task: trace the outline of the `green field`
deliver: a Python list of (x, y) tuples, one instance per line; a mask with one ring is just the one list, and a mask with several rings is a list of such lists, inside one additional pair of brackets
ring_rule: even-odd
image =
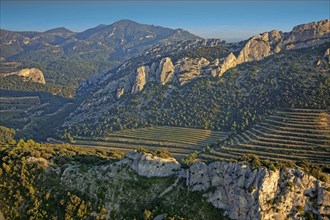
[(92, 140), (90, 139), (76, 139), (74, 144), (83, 147), (106, 147), (123, 151), (128, 151), (141, 146), (151, 150), (163, 149), (167, 149), (172, 152), (173, 156), (177, 158), (180, 158), (203, 148), (208, 145), (217, 143), (227, 137), (229, 133), (200, 129), (177, 127), (159, 126), (145, 128), (124, 130), (120, 131), (116, 131), (105, 137)]
[(290, 109), (282, 111), (276, 111), (262, 122), (239, 134), (233, 135), (227, 140), (225, 144), (213, 149), (209, 152), (201, 154), (201, 159), (210, 160), (222, 159), (226, 160), (239, 157), (245, 154), (255, 154), (264, 159), (290, 161), (307, 160), (318, 163), (330, 163), (330, 115), (326, 110), (304, 109)]

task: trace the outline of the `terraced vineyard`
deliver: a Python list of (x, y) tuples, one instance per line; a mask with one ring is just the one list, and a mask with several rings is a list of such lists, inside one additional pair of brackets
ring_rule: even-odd
[(26, 112), (39, 106), (40, 106), (40, 100), (38, 96), (27, 96), (25, 97), (0, 97), (0, 123), (3, 124), (7, 124), (6, 122), (10, 121), (11, 124), (15, 125), (15, 127), (21, 128), (26, 124), (28, 119), (21, 116)]
[(199, 150), (206, 146), (217, 142), (224, 139), (228, 136), (228, 133), (199, 129), (178, 127), (156, 126), (157, 127), (152, 127), (136, 129), (131, 129), (113, 132), (105, 138), (101, 138), (93, 140), (83, 139), (79, 139), (75, 141), (75, 144), (83, 147), (107, 147), (123, 151), (128, 151), (136, 148), (140, 146), (145, 147), (151, 150), (163, 149), (167, 149), (172, 152), (173, 156), (177, 158), (181, 158), (197, 150)]
[(294, 161), (301, 160), (307, 160), (319, 163), (330, 163), (330, 113), (324, 110), (306, 109), (291, 109), (282, 111), (276, 111), (262, 122), (240, 134), (234, 135), (227, 139), (225, 144), (213, 149), (209, 152), (202, 154), (201, 159), (208, 160), (222, 159), (227, 160), (231, 158), (235, 158), (247, 154), (256, 154), (262, 159)]

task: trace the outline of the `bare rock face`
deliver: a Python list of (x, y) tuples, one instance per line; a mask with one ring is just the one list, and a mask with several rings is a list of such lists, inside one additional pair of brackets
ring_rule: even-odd
[(45, 84), (46, 82), (44, 76), (44, 75), (41, 70), (37, 69), (38, 68), (34, 68), (28, 69), (30, 68), (24, 68), (26, 69), (22, 69), (16, 72), (8, 73), (3, 76), (6, 76), (15, 75), (23, 77), (28, 81), (34, 82), (42, 84)]
[[(292, 31), (288, 33), (284, 33), (275, 30), (254, 36), (248, 41), (240, 52), (235, 62), (233, 62), (233, 56), (229, 55), (224, 62), (221, 68), (220, 75), (221, 75), (230, 68), (234, 67), (239, 64), (247, 62), (262, 60), (264, 58), (273, 54), (278, 53), (284, 49), (295, 49), (304, 48), (321, 44), (330, 41), (330, 20), (323, 20), (323, 21), (308, 23), (310, 24), (305, 24), (294, 27)], [(229, 68), (227, 66), (229, 62)]]
[(165, 57), (167, 58), (164, 58), (160, 61), (158, 69), (156, 71), (156, 77), (157, 81), (164, 85), (168, 82), (172, 80), (174, 73), (174, 67), (172, 62), (170, 58), (169, 57)]
[(29, 69), (23, 69), (17, 72), (17, 75), (20, 76), (27, 78), (30, 81), (39, 83), (44, 84), (46, 83), (45, 80), (43, 73), (38, 69), (36, 68), (33, 68)]
[(316, 44), (320, 44), (329, 41), (330, 33), (330, 20), (322, 20), (322, 21), (299, 25), (293, 28), (292, 32), (289, 33), (284, 41), (284, 45), (287, 49), (291, 49), (295, 48), (295, 49), (307, 47), (312, 46)]
[(249, 40), (244, 47), (240, 52), (237, 58), (237, 64), (241, 64), (241, 63), (259, 60), (263, 59), (265, 57), (273, 54), (273, 47), (274, 49), (278, 45), (282, 38), (282, 33), (278, 31), (272, 31), (270, 32), (266, 32), (262, 34), (256, 35)]
[(328, 62), (330, 65), (330, 48), (328, 48), (325, 53), (324, 56), (324, 57)]
[(132, 94), (134, 94), (141, 91), (144, 87), (145, 85), (148, 81), (148, 77), (149, 67), (147, 66), (139, 66), (136, 71), (134, 83), (132, 89)]
[(175, 70), (178, 80), (181, 85), (201, 75), (203, 75), (203, 69), (209, 65), (210, 63), (207, 59), (203, 58), (198, 58), (194, 59), (188, 58), (181, 58), (175, 65)]
[(328, 190), (328, 185), (296, 169), (287, 168), (280, 171), (271, 171), (264, 168), (260, 168), (252, 170), (250, 167), (243, 164), (222, 162), (214, 162), (207, 166), (205, 163), (199, 163), (192, 165), (189, 169), (186, 182), (190, 190), (197, 191), (207, 190), (212, 187), (213, 191), (204, 195), (208, 197), (208, 199), (214, 206), (225, 210), (227, 215), (233, 219), (288, 219), (300, 219), (301, 212), (308, 212), (324, 216), (330, 214), (330, 193)]
[(224, 59), (223, 63), (220, 66), (220, 70), (218, 76), (222, 76), (223, 73), (227, 71), (227, 70), (236, 66), (237, 64), (236, 58), (234, 54), (232, 53), (231, 53)]
[(117, 99), (120, 99), (124, 94), (125, 89), (122, 87), (121, 87), (117, 89), (117, 94), (116, 95)]
[(126, 155), (127, 158), (133, 161), (131, 167), (134, 170), (141, 176), (152, 177), (162, 177), (171, 176), (177, 173), (181, 168), (180, 169), (180, 164), (173, 158), (161, 158), (156, 156), (150, 155), (152, 154), (141, 153), (133, 151), (127, 154)]
[[(181, 168), (180, 164), (173, 158), (160, 158), (147, 153), (140, 153), (135, 150), (126, 154), (125, 158), (119, 161), (105, 165), (96, 165), (86, 172), (81, 172), (79, 165), (68, 166), (62, 173), (61, 180), (64, 183), (70, 188), (83, 191), (88, 188), (97, 193), (99, 185), (97, 181), (116, 181), (119, 176), (127, 180), (131, 179), (130, 172), (121, 172), (124, 167), (125, 171), (128, 167), (135, 171), (138, 175), (148, 177), (161, 177), (176, 176), (178, 181), (183, 178), (186, 182), (189, 191), (199, 191), (204, 192), (204, 196), (214, 206), (224, 210), (226, 215), (231, 219), (246, 220), (274, 220), (291, 219), (298, 220), (308, 213), (316, 215), (318, 219), (327, 219), (330, 214), (330, 197), (329, 186), (327, 183), (319, 181), (296, 168), (286, 168), (274, 171), (261, 167), (254, 169), (244, 163), (214, 162), (208, 165), (203, 162), (194, 163), (187, 169)], [(175, 190), (176, 184), (173, 184), (162, 193), (167, 193), (172, 190)], [(112, 193), (106, 197), (111, 204), (117, 202), (112, 200), (113, 198)]]

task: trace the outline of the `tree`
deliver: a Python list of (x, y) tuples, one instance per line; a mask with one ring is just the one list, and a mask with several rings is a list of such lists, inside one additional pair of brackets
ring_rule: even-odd
[(143, 213), (144, 218), (145, 220), (149, 220), (152, 219), (153, 215), (152, 211), (151, 211), (147, 209), (145, 209)]

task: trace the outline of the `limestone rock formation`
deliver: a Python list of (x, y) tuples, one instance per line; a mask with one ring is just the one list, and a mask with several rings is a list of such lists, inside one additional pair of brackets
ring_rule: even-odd
[(321, 20), (323, 21), (313, 22), (306, 24), (295, 26), (291, 32), (287, 34), (287, 36), (284, 41), (284, 45), (287, 49), (291, 49), (295, 48), (295, 49), (307, 47), (312, 46), (318, 44), (324, 43), (329, 41), (330, 33), (330, 20)]
[(236, 66), (237, 64), (235, 55), (232, 53), (231, 53), (224, 59), (223, 63), (220, 66), (220, 70), (218, 76), (222, 76), (222, 74), (226, 72), (229, 69)]
[(149, 67), (147, 66), (141, 66), (137, 68), (135, 76), (135, 80), (132, 89), (132, 94), (134, 94), (142, 90), (147, 82), (148, 82), (148, 75)]
[[(97, 120), (102, 116), (102, 112), (108, 112), (126, 92), (135, 94), (141, 91), (147, 83), (153, 82), (164, 85), (170, 82), (175, 86), (179, 86), (189, 82), (194, 79), (202, 77), (221, 77), (229, 69), (246, 62), (258, 61), (277, 53), (291, 49), (306, 48), (316, 46), (330, 41), (330, 20), (324, 20), (294, 27), (292, 32), (285, 33), (275, 30), (254, 36), (248, 40), (237, 43), (229, 44), (223, 43), (223, 54), (218, 58), (214, 60), (208, 60), (202, 57), (190, 57), (185, 49), (201, 49), (205, 46), (206, 51), (213, 45), (220, 45), (214, 41), (212, 44), (207, 43), (185, 42), (168, 46), (156, 47), (146, 52), (148, 56), (132, 59), (124, 63), (116, 69), (97, 76), (88, 82), (84, 90), (90, 93), (94, 89), (92, 96), (78, 107), (77, 111), (66, 120), (65, 126), (69, 126), (74, 124), (78, 124), (86, 119), (94, 118)], [(173, 53), (173, 57), (169, 58), (175, 47), (180, 47), (180, 53)], [(315, 63), (320, 65), (325, 62), (321, 62)], [(167, 51), (162, 55), (161, 51)], [(92, 89), (88, 90), (90, 84)], [(320, 56), (319, 60), (324, 60)]]
[(123, 87), (121, 87), (117, 89), (117, 94), (116, 95), (117, 99), (119, 99), (124, 95), (124, 91), (125, 91)]
[(324, 56), (324, 57), (328, 62), (330, 65), (330, 48), (328, 48), (325, 53)]
[(276, 48), (276, 51), (280, 51), (279, 47), (278, 46), (282, 39), (282, 32), (276, 31), (274, 30), (270, 32), (266, 32), (262, 34), (256, 35), (249, 40), (244, 47), (240, 52), (237, 58), (237, 64), (241, 64), (241, 63), (259, 60), (263, 59), (263, 58), (273, 54), (274, 53), (273, 48)]
[(176, 62), (175, 67), (175, 71), (177, 75), (178, 80), (181, 85), (193, 79), (202, 75), (204, 75), (203, 69), (207, 67), (210, 63), (207, 59), (203, 58), (197, 58), (193, 59), (185, 57)]
[(313, 177), (306, 174), (297, 169), (286, 168), (280, 171), (271, 171), (264, 168), (260, 168), (252, 170), (249, 166), (239, 163), (215, 162), (208, 165), (202, 162), (192, 165), (189, 169), (186, 182), (190, 190), (197, 191), (206, 190), (212, 188), (213, 191), (205, 195), (214, 206), (225, 210), (228, 216), (233, 219), (285, 219), (290, 218), (295, 219), (299, 219), (300, 212), (308, 212), (320, 215), (330, 215), (330, 194), (327, 184), (317, 180)]
[[(214, 206), (224, 210), (226, 215), (231, 219), (246, 220), (255, 220), (260, 219), (264, 220), (279, 219), (303, 219), (300, 217), (308, 213), (315, 215), (320, 219), (326, 219), (330, 214), (330, 199), (329, 184), (320, 181), (296, 168), (285, 168), (280, 170), (272, 171), (262, 167), (253, 169), (248, 165), (242, 162), (234, 163), (217, 161), (208, 165), (203, 162), (194, 163), (187, 169), (181, 168), (179, 163), (174, 158), (160, 158), (147, 153), (141, 153), (134, 151), (128, 153), (122, 160), (112, 163), (104, 165), (96, 165), (92, 167), (86, 172), (79, 172), (80, 167), (76, 165), (70, 166), (64, 170), (61, 176), (61, 181), (69, 187), (78, 190), (94, 189), (91, 191), (97, 191), (98, 187), (98, 181), (114, 181), (123, 175), (129, 175), (129, 172), (121, 173), (122, 169), (132, 168), (138, 175), (148, 177), (167, 177), (172, 176), (177, 177), (176, 183), (180, 179), (184, 179), (189, 191), (200, 191), (204, 193), (204, 197)], [(175, 190), (176, 184), (171, 185), (163, 193), (167, 193), (171, 190)], [(106, 196), (109, 199), (113, 198), (113, 192)], [(114, 204), (117, 202), (109, 200), (109, 204)], [(126, 176), (126, 180), (132, 177)]]
[(17, 72), (17, 75), (20, 76), (27, 78), (30, 81), (39, 83), (44, 84), (46, 83), (45, 80), (43, 73), (39, 69), (35, 68), (28, 69), (27, 67), (27, 69), (23, 69)]
[(160, 61), (159, 66), (156, 72), (156, 77), (157, 81), (163, 85), (172, 80), (174, 72), (174, 67), (172, 63), (170, 58), (169, 57), (165, 57)]
[(5, 74), (3, 75), (6, 76), (15, 75), (23, 77), (27, 80), (33, 82), (39, 83), (41, 84), (45, 84), (46, 82), (44, 76), (44, 75), (41, 70), (40, 70), (36, 68), (24, 68), (26, 69), (22, 69), (16, 72), (13, 72)]
[(131, 168), (137, 172), (140, 176), (153, 177), (162, 177), (171, 176), (177, 173), (180, 169), (180, 164), (173, 158), (162, 158), (149, 154), (141, 153), (133, 151), (125, 155), (128, 159), (132, 160)]

